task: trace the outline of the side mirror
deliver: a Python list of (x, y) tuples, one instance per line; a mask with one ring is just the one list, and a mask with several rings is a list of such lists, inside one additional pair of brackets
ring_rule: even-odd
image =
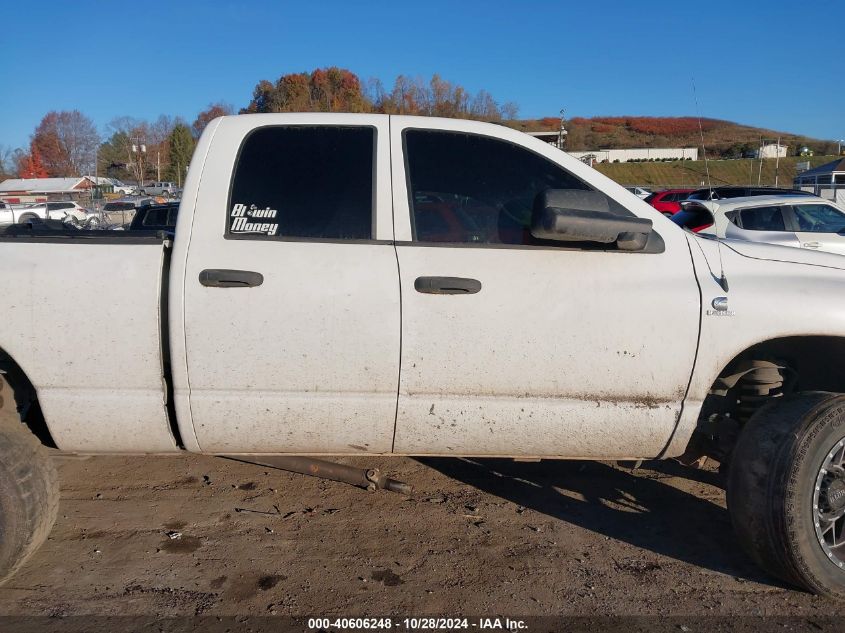
[(577, 190), (547, 190), (536, 197), (532, 214), (531, 233), (537, 239), (561, 241), (590, 242), (605, 244), (615, 244), (619, 250), (634, 251), (645, 249), (652, 231), (652, 223), (650, 219), (616, 214), (610, 211), (606, 196), (598, 192)]

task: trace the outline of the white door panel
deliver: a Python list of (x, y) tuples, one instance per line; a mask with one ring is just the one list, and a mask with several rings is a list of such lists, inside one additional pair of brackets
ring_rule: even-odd
[[(203, 451), (294, 452), (309, 453), (390, 452), (395, 414), (399, 339), (399, 308), (395, 254), (391, 245), (298, 243), (228, 240), (217, 250), (188, 258), (186, 334), (191, 390), (191, 408), (198, 440)], [(212, 268), (256, 270), (264, 275), (263, 285), (253, 288), (206, 288), (197, 282), (201, 269)]]
[[(184, 276), (185, 336), (190, 412), (199, 448), (206, 452), (313, 453), (390, 452), (394, 427), (399, 365), (400, 313), (397, 263), (392, 242), (388, 131), (387, 117), (350, 117), (342, 115), (258, 115), (223, 119), (215, 132), (199, 187)], [(241, 192), (232, 176), (240, 145), (245, 137), (256, 138), (256, 129), (326, 129), (332, 126), (366, 128), (375, 133), (375, 160), (357, 162), (368, 173), (348, 181), (350, 187), (372, 190), (372, 211), (366, 220), (369, 239), (315, 239), (272, 234), (266, 225), (284, 226), (294, 209), (308, 208), (304, 224), (328, 214), (328, 226), (335, 226), (349, 197), (333, 161), (345, 145), (320, 146), (313, 159), (304, 158), (315, 144), (306, 141), (301, 145), (274, 144), (266, 150), (266, 161), (282, 160), (292, 172), (313, 183), (301, 188), (284, 170), (257, 160), (251, 174), (264, 173), (258, 184), (283, 182), (296, 193), (277, 205)], [(206, 287), (199, 282), (200, 272), (211, 269), (258, 272), (264, 281), (255, 287)], [(227, 234), (227, 218), (235, 218), (235, 206), (256, 204), (252, 219), (237, 221), (264, 230), (265, 234)], [(331, 189), (331, 202), (314, 208), (311, 199), (325, 200)], [(375, 185), (370, 187), (370, 170), (375, 176)], [(267, 211), (272, 205), (277, 217)]]
[[(394, 205), (402, 297), (402, 356), (395, 452), (418, 454), (520, 455), (572, 457), (637, 457), (658, 455), (668, 440), (678, 416), (695, 358), (699, 323), (700, 298), (687, 243), (680, 229), (632, 195), (571, 157), (509, 130), (500, 131), (501, 139), (527, 148), (561, 166), (591, 187), (616, 194), (613, 201), (652, 220), (666, 244), (660, 253), (634, 253), (570, 250), (552, 247), (414, 242), (407, 189), (401, 117), (392, 117)], [(457, 277), (481, 281), (481, 290), (474, 294), (425, 294), (414, 289), (417, 277)], [(421, 203), (437, 210), (448, 197), (432, 193)], [(439, 121), (434, 125), (461, 132), (472, 125)], [(495, 178), (479, 187), (496, 187)], [(476, 212), (477, 205), (460, 207)], [(493, 134), (485, 127), (477, 133)]]
[[(398, 246), (403, 303), (402, 365), (395, 452), (494, 455), (526, 454), (577, 457), (633, 457), (659, 454), (677, 418), (694, 359), (697, 337), (699, 298), (687, 253), (680, 256), (517, 249)], [(472, 278), (482, 282), (482, 291), (471, 295), (423, 295), (413, 288), (416, 277), (437, 275)], [(655, 283), (631, 283), (632, 279), (653, 279)]]
[(834, 233), (821, 233), (798, 231), (795, 234), (802, 247), (811, 250), (816, 250), (845, 255), (845, 237)]

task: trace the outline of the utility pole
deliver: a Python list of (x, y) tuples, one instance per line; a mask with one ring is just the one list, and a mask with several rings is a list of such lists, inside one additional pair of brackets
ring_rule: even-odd
[(562, 108), (560, 111), (560, 129), (559, 129), (557, 145), (559, 149), (564, 150), (566, 138), (568, 132), (565, 128), (565, 109)]
[(760, 186), (761, 184), (762, 167), (763, 161), (763, 153), (764, 141), (761, 137), (760, 142), (760, 147), (758, 153), (759, 164), (758, 173), (758, 181), (757, 185)]
[(776, 157), (776, 162), (775, 183), (775, 187), (779, 186), (778, 185), (779, 158), (780, 146), (780, 136), (777, 140)]
[(157, 172), (157, 181), (159, 182), (161, 181), (160, 168), (160, 151), (161, 150), (157, 149), (157, 168), (156, 166)]
[(131, 137), (132, 144), (131, 149), (132, 154), (137, 156), (139, 188), (143, 188), (144, 184), (144, 177), (143, 156), (146, 152), (145, 138), (139, 136), (137, 137)]

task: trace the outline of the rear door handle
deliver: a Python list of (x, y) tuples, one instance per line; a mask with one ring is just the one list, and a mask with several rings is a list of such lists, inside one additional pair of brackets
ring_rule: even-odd
[(820, 247), (820, 243), (818, 242), (807, 242), (802, 244), (802, 247), (815, 249)]
[(212, 287), (253, 287), (261, 285), (264, 279), (261, 273), (249, 271), (222, 269), (205, 269), (199, 273), (199, 281), (203, 286)]
[(418, 277), (415, 281), (414, 285), (416, 290), (421, 293), (432, 294), (473, 294), (477, 293), (481, 290), (482, 286), (481, 282), (475, 279), (454, 277)]

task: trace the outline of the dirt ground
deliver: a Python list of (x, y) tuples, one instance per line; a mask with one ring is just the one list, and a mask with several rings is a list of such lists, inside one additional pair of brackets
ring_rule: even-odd
[(411, 497), (389, 492), (370, 493), (350, 486), (217, 458), (180, 455), (176, 457), (57, 457), (63, 484), (59, 517), (48, 541), (0, 591), (0, 614), (66, 616), (85, 614), (182, 616), (514, 614), (529, 615), (786, 615), (806, 617), (845, 615), (845, 606), (780, 585), (759, 571), (736, 545), (715, 472), (691, 471), (670, 463), (652, 463), (635, 472), (605, 463), (567, 462), (515, 463), (504, 460), (410, 459), (346, 459), (346, 463), (379, 467), (416, 488)]

